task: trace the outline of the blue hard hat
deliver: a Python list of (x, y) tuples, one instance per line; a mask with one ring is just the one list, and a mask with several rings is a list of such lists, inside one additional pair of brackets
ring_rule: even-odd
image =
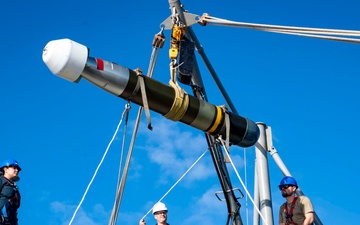
[(283, 186), (284, 185), (292, 185), (298, 187), (296, 180), (292, 177), (290, 176), (285, 176), (280, 182), (279, 187)]
[(18, 172), (19, 170), (20, 172), (21, 168), (16, 160), (12, 159), (8, 159), (4, 161), (3, 161), (1, 165), (0, 166), (1, 171), (4, 167), (6, 167), (13, 166), (18, 168)]

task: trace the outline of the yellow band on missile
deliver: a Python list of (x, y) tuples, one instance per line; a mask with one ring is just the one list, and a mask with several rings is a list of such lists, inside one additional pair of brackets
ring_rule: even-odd
[(222, 119), (222, 109), (218, 106), (216, 106), (216, 112), (217, 110), (215, 121), (213, 125), (207, 132), (207, 133), (211, 133), (210, 134), (215, 131), (218, 126), (219, 126)]

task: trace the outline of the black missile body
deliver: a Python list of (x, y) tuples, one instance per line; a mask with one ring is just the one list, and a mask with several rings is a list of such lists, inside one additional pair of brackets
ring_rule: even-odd
[[(180, 121), (193, 127), (215, 136), (221, 135), (225, 140), (226, 136), (225, 115), (229, 115), (230, 130), (229, 143), (244, 147), (249, 147), (253, 145), (257, 142), (259, 135), (259, 129), (255, 123), (248, 119), (230, 112), (225, 112), (223, 108), (198, 99), (185, 93), (186, 99), (180, 106), (174, 107), (175, 103), (178, 99), (176, 91), (173, 87), (166, 85), (148, 77), (139, 74), (138, 72), (112, 62), (88, 56), (89, 50), (84, 46), (68, 39), (62, 39), (49, 42), (45, 47), (43, 53), (43, 60), (50, 70), (55, 74), (69, 81), (76, 82), (83, 78), (104, 90), (113, 94), (126, 100), (130, 100), (138, 105), (143, 106), (143, 98), (142, 93), (139, 87), (139, 79), (143, 79), (148, 105), (150, 109), (175, 121)], [(177, 118), (166, 116), (170, 114), (175, 110), (182, 112)]]

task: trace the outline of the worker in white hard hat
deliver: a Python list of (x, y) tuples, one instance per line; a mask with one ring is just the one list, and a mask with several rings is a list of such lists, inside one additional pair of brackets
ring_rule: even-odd
[[(152, 210), (155, 220), (156, 218), (157, 224), (158, 225), (169, 225), (167, 222), (167, 214), (168, 210), (165, 204), (161, 202), (159, 202), (155, 204)], [(146, 223), (144, 219), (142, 219), (141, 221), (140, 219), (139, 225), (146, 225)]]

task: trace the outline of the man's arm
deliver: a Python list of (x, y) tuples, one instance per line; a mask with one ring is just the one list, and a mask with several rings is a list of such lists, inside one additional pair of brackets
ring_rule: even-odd
[(303, 223), (303, 225), (312, 225), (312, 224), (314, 220), (314, 213), (312, 212), (307, 213), (305, 215), (305, 219)]

